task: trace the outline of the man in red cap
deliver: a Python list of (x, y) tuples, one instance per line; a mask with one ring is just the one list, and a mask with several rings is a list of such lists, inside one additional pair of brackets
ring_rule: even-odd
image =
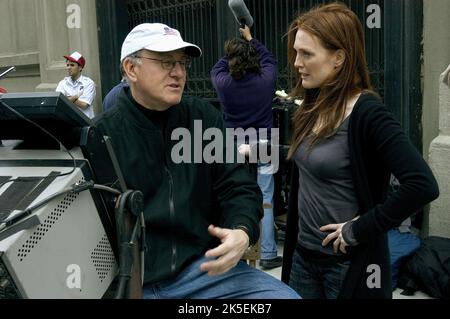
[(75, 51), (71, 55), (65, 56), (67, 69), (69, 76), (60, 81), (55, 91), (63, 93), (67, 98), (77, 106), (90, 118), (94, 117), (94, 111), (93, 113), (92, 103), (96, 95), (95, 84), (91, 79), (81, 74), (86, 62), (84, 57), (79, 52)]

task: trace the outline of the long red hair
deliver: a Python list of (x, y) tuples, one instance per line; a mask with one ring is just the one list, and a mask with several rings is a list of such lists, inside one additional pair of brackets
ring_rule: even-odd
[[(300, 144), (307, 138), (311, 138), (310, 148), (321, 139), (332, 136), (344, 118), (347, 101), (351, 96), (364, 91), (372, 91), (366, 59), (363, 28), (356, 14), (344, 4), (337, 2), (318, 6), (301, 15), (292, 22), (288, 31), (288, 60), (296, 82), (295, 86), (290, 93), (291, 96), (303, 98), (303, 103), (296, 111), (293, 118), (294, 126), (294, 132), (287, 158), (292, 158)], [(341, 49), (345, 54), (345, 59), (342, 65), (321, 88), (311, 89), (304, 89), (298, 71), (294, 66), (297, 52), (293, 49), (296, 34), (299, 29), (317, 37), (322, 45), (331, 52)]]

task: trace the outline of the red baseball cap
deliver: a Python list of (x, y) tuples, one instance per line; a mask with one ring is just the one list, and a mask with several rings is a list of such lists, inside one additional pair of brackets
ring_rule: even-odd
[(69, 56), (64, 56), (67, 60), (78, 63), (83, 69), (85, 65), (85, 59), (79, 52), (75, 51)]

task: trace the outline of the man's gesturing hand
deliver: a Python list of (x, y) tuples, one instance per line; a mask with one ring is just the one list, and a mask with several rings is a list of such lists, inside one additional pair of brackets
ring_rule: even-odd
[(215, 257), (215, 258), (200, 265), (200, 270), (208, 272), (209, 276), (219, 275), (225, 273), (236, 265), (242, 257), (249, 245), (249, 238), (246, 232), (240, 229), (228, 229), (217, 227), (210, 225), (207, 230), (211, 235), (220, 238), (221, 244), (215, 248), (208, 250), (205, 254), (206, 257)]

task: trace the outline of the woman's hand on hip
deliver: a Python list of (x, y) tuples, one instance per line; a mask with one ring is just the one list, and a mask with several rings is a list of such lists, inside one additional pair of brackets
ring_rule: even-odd
[(338, 224), (330, 224), (320, 227), (320, 231), (324, 232), (328, 231), (332, 231), (332, 233), (328, 234), (322, 242), (322, 246), (326, 246), (330, 242), (334, 240), (333, 245), (333, 251), (337, 254), (338, 250), (345, 254), (347, 253), (346, 248), (348, 245), (345, 241), (342, 235), (342, 227), (343, 227), (345, 223), (340, 223)]

